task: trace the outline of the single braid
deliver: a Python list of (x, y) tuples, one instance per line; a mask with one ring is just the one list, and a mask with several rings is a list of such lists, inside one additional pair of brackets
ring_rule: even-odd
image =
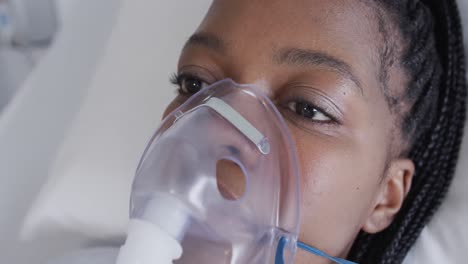
[(406, 155), (415, 162), (416, 169), (412, 186), (401, 210), (389, 228), (377, 234), (367, 234), (363, 232), (357, 238), (350, 253), (350, 259), (360, 263), (383, 264), (396, 264), (402, 262), (424, 227), (428, 223), (446, 195), (454, 174), (462, 139), (465, 117), (466, 92), (464, 55), (461, 23), (455, 0), (376, 0), (387, 11), (396, 15), (398, 27), (405, 45), (401, 63), (411, 79), (402, 99), (412, 106), (402, 117), (402, 135), (411, 144)]

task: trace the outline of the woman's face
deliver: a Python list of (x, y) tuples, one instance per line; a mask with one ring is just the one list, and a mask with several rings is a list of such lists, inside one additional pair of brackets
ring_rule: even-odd
[[(384, 44), (375, 9), (369, 1), (317, 0), (215, 0), (206, 17), (195, 34), (187, 43), (181, 55), (178, 68), (183, 90), (229, 78), (239, 83), (259, 84), (275, 103), (287, 121), (294, 139), (300, 165), (302, 198), (300, 236), (301, 241), (321, 249), (333, 256), (346, 257), (358, 231), (377, 232), (388, 226), (399, 209), (410, 184), (413, 170), (411, 161), (395, 158), (399, 137), (399, 129), (387, 103), (382, 82), (383, 71), (381, 51)], [(389, 70), (388, 89), (405, 85), (398, 66), (394, 66)], [(299, 252), (294, 263), (327, 263), (307, 253)], [(177, 97), (167, 109), (166, 114), (182, 103), (189, 96), (181, 94)]]

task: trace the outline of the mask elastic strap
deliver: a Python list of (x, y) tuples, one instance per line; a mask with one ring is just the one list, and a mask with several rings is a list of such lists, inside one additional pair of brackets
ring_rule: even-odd
[[(323, 257), (332, 261), (338, 264), (358, 264), (353, 262), (346, 260), (334, 257), (332, 257), (322, 251), (318, 249), (305, 244), (301, 242), (297, 243), (298, 248), (299, 248), (306, 251), (321, 257)], [(283, 236), (279, 241), (275, 258), (275, 264), (284, 264), (284, 249), (286, 245), (286, 240)]]
[(343, 259), (332, 257), (328, 255), (322, 251), (316, 248), (314, 248), (305, 244), (301, 242), (298, 242), (297, 244), (300, 249), (307, 251), (316, 255), (319, 256), (326, 258), (338, 264), (356, 264), (356, 263)]

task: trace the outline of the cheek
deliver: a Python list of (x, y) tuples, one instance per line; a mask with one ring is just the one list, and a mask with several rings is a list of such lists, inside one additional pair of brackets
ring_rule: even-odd
[(338, 140), (334, 138), (328, 138), (318, 135), (304, 134), (297, 131), (293, 132), (296, 143), (299, 159), (301, 175), (302, 204), (301, 209), (301, 240), (320, 247), (335, 255), (341, 254), (359, 231), (373, 204), (383, 170), (384, 162), (377, 157), (371, 157), (371, 153), (365, 147), (351, 143), (351, 140)]

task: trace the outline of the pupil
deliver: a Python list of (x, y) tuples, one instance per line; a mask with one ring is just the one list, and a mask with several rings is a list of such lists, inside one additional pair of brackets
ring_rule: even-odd
[(187, 82), (187, 88), (188, 92), (192, 93), (196, 93), (197, 92), (201, 89), (202, 85), (201, 81), (199, 81), (195, 79), (188, 79)]
[(306, 118), (308, 118), (310, 119), (314, 117), (317, 111), (317, 110), (312, 107), (306, 103), (300, 102), (298, 102), (296, 106), (296, 108), (297, 114), (301, 115)]

